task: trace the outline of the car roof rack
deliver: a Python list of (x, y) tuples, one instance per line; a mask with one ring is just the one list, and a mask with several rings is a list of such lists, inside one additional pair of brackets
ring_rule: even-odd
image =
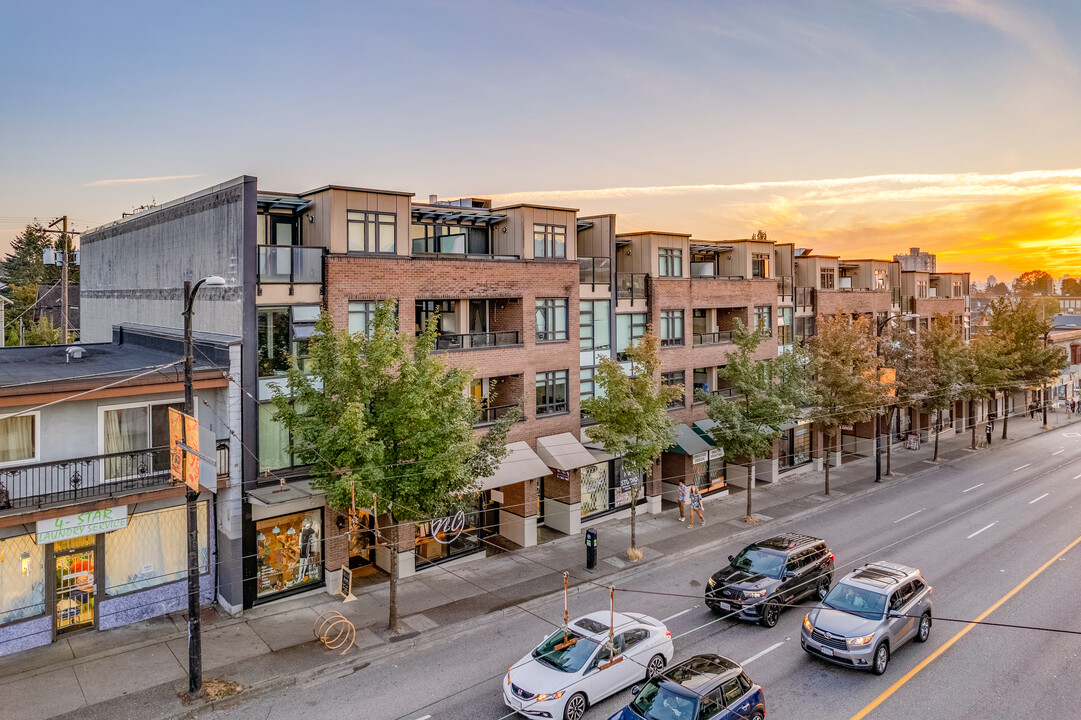
[(790, 550), (805, 545), (822, 542), (822, 539), (800, 533), (791, 532), (777, 535), (761, 541), (753, 543), (754, 546), (775, 550)]

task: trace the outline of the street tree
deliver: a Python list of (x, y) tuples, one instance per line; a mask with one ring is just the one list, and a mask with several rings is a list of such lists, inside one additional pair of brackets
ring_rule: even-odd
[(371, 506), (381, 526), (380, 541), (390, 547), (388, 627), (391, 633), (399, 633), (397, 602), (398, 552), (412, 547), (411, 523), (448, 515), (463, 509), (478, 489), (477, 479), (492, 475), (506, 454), (505, 436), (521, 412), (510, 412), (480, 437), (472, 427), (479, 417), (479, 408), (465, 390), (472, 378), (472, 372), (448, 367), (442, 356), (434, 353), (437, 324), (431, 321), (416, 338), (407, 338), (398, 331), (394, 301), (380, 303), (367, 334), (336, 330), (330, 317), (322, 314), (310, 345), (310, 359), (304, 371), (295, 365), (287, 373), (288, 393), (276, 388), (273, 400), (276, 420), (291, 432), (294, 453), (310, 466), (314, 484), (325, 492), (327, 505), (340, 510), (354, 509), (357, 497), (365, 508)]
[(1053, 279), (1050, 274), (1042, 270), (1032, 270), (1021, 274), (1013, 283), (1014, 294), (1021, 297), (1044, 296), (1053, 295)]
[(710, 431), (715, 444), (724, 449), (726, 457), (748, 463), (745, 522), (754, 522), (752, 499), (756, 459), (771, 455), (775, 441), (782, 435), (781, 426), (799, 418), (802, 406), (813, 403), (814, 396), (807, 382), (810, 357), (801, 346), (782, 353), (778, 357), (757, 360), (753, 357), (766, 334), (762, 327), (750, 332), (737, 318), (733, 334), (736, 352), (728, 355), (726, 364), (718, 373), (719, 378), (727, 381), (735, 394), (730, 398), (698, 391), (696, 400), (708, 403), (708, 415), (715, 423)]
[[(896, 374), (894, 385), (894, 395), (887, 411), (886, 422), (887, 429), (892, 427), (893, 417), (898, 410), (918, 411), (931, 389), (931, 360), (926, 348), (918, 342), (918, 335), (905, 324), (898, 322), (889, 322), (884, 328), (878, 343), (881, 367), (893, 369)], [(886, 442), (886, 476), (892, 475), (892, 443)]]
[(960, 325), (955, 322), (954, 315), (951, 313), (947, 315), (935, 314), (930, 320), (928, 329), (921, 333), (920, 341), (928, 350), (931, 362), (930, 373), (931, 388), (923, 404), (924, 409), (933, 414), (934, 439), (935, 437), (933, 461), (940, 461), (939, 452), (939, 436), (942, 424), (941, 419), (942, 412), (952, 407), (956, 400), (962, 396), (962, 369), (966, 353), (964, 340)]
[[(43, 250), (63, 248), (63, 236), (48, 232), (40, 223), (34, 222), (26, 226), (23, 231), (12, 240), (11, 250), (0, 263), (0, 282), (9, 286), (8, 297), (14, 304), (6, 311), (7, 337), (17, 337), (20, 321), (24, 327), (31, 325), (30, 311), (36, 302), (38, 286), (42, 284), (55, 284), (61, 279), (61, 269), (53, 265), (45, 265), (43, 261)], [(70, 266), (69, 282), (77, 284), (79, 280), (78, 266)]]
[(669, 404), (683, 396), (683, 386), (661, 384), (659, 376), (660, 362), (658, 357), (659, 341), (650, 329), (636, 342), (632, 342), (624, 354), (628, 367), (626, 373), (621, 364), (610, 358), (603, 359), (594, 376), (596, 395), (582, 402), (582, 410), (597, 423), (585, 429), (591, 441), (602, 444), (607, 452), (620, 458), (624, 473), (633, 478), (630, 489), (631, 501), (630, 507), (631, 533), (628, 556), (633, 562), (642, 558), (636, 543), (636, 506), (645, 476), (652, 477), (656, 461), (673, 442), (674, 424), (668, 413)]
[(976, 435), (975, 401), (992, 399), (996, 389), (1001, 387), (1007, 378), (1011, 361), (1010, 349), (1006, 340), (988, 331), (982, 331), (973, 335), (963, 350), (959, 366), (960, 396), (969, 402), (969, 421), (971, 428), (971, 449), (975, 450), (977, 446)]

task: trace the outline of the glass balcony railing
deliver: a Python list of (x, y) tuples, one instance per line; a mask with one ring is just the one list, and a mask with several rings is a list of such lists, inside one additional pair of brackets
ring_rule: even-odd
[(617, 273), (617, 294), (619, 298), (643, 299), (647, 298), (647, 279), (648, 275), (644, 273)]
[(436, 350), (480, 349), (520, 345), (520, 333), (516, 331), (503, 331), (501, 332), (469, 333), (461, 334), (441, 334), (436, 339)]
[(258, 249), (257, 264), (258, 282), (262, 284), (321, 284), (323, 280), (322, 258), (325, 249), (318, 247), (259, 245)]
[(697, 346), (700, 345), (712, 345), (732, 342), (732, 331), (719, 331), (708, 333), (693, 333), (693, 344)]
[[(490, 406), (481, 408), (479, 417), (473, 426), (476, 427), (493, 424), (498, 420), (510, 412), (514, 408), (519, 405), (502, 405), (500, 406)], [(519, 422), (524, 421), (524, 414), (519, 420)]]
[(609, 287), (611, 282), (611, 259), (607, 257), (579, 257), (578, 261), (580, 269), (580, 284), (594, 286)]

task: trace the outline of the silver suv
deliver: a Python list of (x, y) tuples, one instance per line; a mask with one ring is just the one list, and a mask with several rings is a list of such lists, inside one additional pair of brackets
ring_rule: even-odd
[(922, 643), (928, 639), (932, 622), (931, 588), (917, 569), (889, 562), (875, 562), (860, 567), (839, 581), (820, 603), (804, 617), (800, 643), (809, 654), (841, 665), (870, 670), (878, 676), (885, 672), (892, 652), (911, 639)]

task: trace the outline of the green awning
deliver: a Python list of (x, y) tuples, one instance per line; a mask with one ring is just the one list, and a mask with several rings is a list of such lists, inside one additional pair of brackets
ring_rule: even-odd
[(668, 448), (669, 452), (675, 452), (692, 456), (700, 453), (707, 452), (711, 449), (711, 446), (686, 424), (680, 424), (675, 426), (675, 431), (673, 437), (673, 445)]
[(717, 425), (716, 421), (707, 418), (702, 420), (694, 421), (692, 424), (694, 431), (703, 439), (711, 445), (716, 445), (711, 434), (711, 430)]

